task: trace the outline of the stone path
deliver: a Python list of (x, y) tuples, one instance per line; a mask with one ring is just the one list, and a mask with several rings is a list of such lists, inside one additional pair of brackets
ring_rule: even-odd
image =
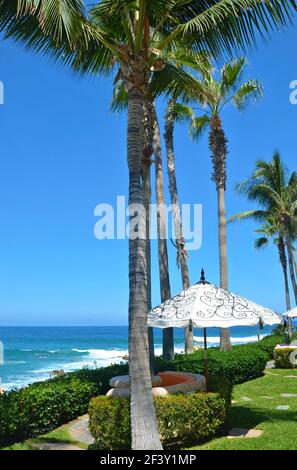
[(275, 408), (278, 410), (282, 410), (284, 411), (289, 409), (291, 407), (288, 405), (280, 405)]
[(242, 398), (241, 396), (241, 400), (248, 402), (248, 401), (252, 401), (253, 400), (249, 397), (247, 397), (243, 396)]
[(266, 365), (266, 369), (271, 369), (275, 368), (275, 365), (274, 360), (269, 360), (271, 361), (268, 361)]
[(94, 443), (94, 440), (89, 430), (89, 417), (87, 414), (78, 418), (69, 424), (69, 426), (68, 431), (72, 439), (83, 444), (87, 444), (89, 445)]
[(263, 431), (262, 430), (254, 429), (236, 428), (232, 428), (234, 429), (231, 429), (227, 438), (231, 439), (238, 438), (256, 438), (260, 437), (263, 433)]
[(85, 450), (75, 445), (74, 445), (61, 442), (53, 443), (55, 442), (51, 442), (47, 443), (34, 443), (33, 446), (34, 447), (39, 450), (51, 450), (55, 451), (60, 450), (66, 451), (65, 450), (75, 451), (79, 450)]
[[(88, 425), (89, 421), (89, 417), (87, 414), (82, 416), (67, 424), (67, 428), (69, 435), (73, 441), (83, 444), (87, 446), (94, 442), (93, 438), (89, 431)], [(32, 444), (36, 449), (41, 450), (68, 450), (72, 451), (81, 450), (86, 450), (73, 444), (70, 444), (66, 442), (33, 442)]]

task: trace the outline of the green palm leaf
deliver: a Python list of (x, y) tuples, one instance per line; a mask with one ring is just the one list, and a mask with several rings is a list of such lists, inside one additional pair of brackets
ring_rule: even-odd
[(235, 94), (233, 98), (233, 102), (237, 109), (242, 110), (248, 105), (250, 101), (257, 102), (260, 100), (263, 95), (263, 86), (261, 81), (255, 80), (249, 80), (242, 85)]
[(198, 117), (195, 117), (192, 121), (190, 125), (190, 136), (192, 139), (197, 141), (201, 137), (203, 133), (208, 127), (210, 123), (210, 119), (209, 115), (205, 114)]

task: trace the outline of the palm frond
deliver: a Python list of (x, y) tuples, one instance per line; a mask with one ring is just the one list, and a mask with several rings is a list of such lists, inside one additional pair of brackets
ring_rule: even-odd
[(164, 64), (163, 69), (152, 74), (150, 85), (151, 93), (156, 97), (164, 93), (166, 97), (172, 97), (176, 99), (180, 98), (200, 96), (205, 94), (204, 86), (203, 83), (195, 79), (192, 75), (188, 73), (181, 67), (176, 64), (173, 60), (162, 59)]
[(181, 103), (175, 103), (173, 110), (174, 118), (176, 122), (181, 123), (186, 122), (190, 122), (194, 119), (195, 115), (194, 111), (191, 107)]
[[(258, 36), (269, 37), (270, 31), (278, 29), (291, 23), (296, 9), (296, 4), (294, 0), (285, 0), (281, 1), (277, 0), (221, 0), (217, 1), (201, 2), (205, 4), (204, 11), (200, 12), (187, 21), (181, 24), (168, 35), (159, 47), (164, 47), (179, 35), (182, 35), (183, 39), (191, 42), (198, 50), (205, 49), (209, 50), (214, 56), (218, 57), (227, 52), (232, 54), (236, 50), (240, 49), (245, 50), (250, 48), (256, 44)], [(195, 12), (194, 3), (202, 3), (200, 2), (188, 2), (193, 4), (193, 12)]]
[[(14, 37), (17, 33), (18, 27), (24, 27), (24, 23), (32, 26), (26, 30), (28, 39), (32, 33), (32, 27), (34, 24), (34, 29), (38, 28), (44, 37), (51, 37), (54, 43), (59, 44), (65, 39), (70, 43), (80, 29), (81, 22), (86, 14), (86, 9), (82, 0), (0, 0), (0, 30), (5, 31), (6, 35)], [(27, 22), (25, 21), (30, 18), (36, 21)], [(25, 37), (24, 30), (23, 37)]]
[(268, 238), (264, 237), (260, 237), (254, 241), (254, 245), (255, 249), (261, 249), (265, 247), (269, 244)]
[(242, 110), (245, 108), (250, 101), (257, 102), (260, 100), (263, 95), (263, 85), (261, 81), (255, 80), (250, 80), (241, 85), (240, 87), (233, 97), (233, 102), (237, 109)]
[(113, 91), (112, 99), (110, 107), (111, 111), (120, 113), (127, 110), (128, 108), (128, 94), (126, 90), (122, 81), (118, 81), (115, 85)]
[(267, 215), (267, 211), (261, 210), (249, 210), (237, 214), (228, 218), (227, 221), (228, 223), (238, 221), (242, 221), (250, 219), (251, 220), (260, 221), (262, 222), (266, 220)]
[(229, 62), (224, 65), (221, 70), (221, 95), (224, 96), (231, 90), (236, 86), (242, 75), (243, 69), (247, 62), (245, 57), (240, 57)]
[(210, 123), (210, 119), (209, 115), (205, 114), (198, 117), (195, 117), (191, 122), (189, 131), (191, 139), (195, 140), (196, 142), (201, 137), (203, 133), (209, 125)]

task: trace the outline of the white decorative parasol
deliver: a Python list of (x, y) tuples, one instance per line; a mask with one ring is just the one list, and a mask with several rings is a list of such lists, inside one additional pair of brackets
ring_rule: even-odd
[(201, 279), (198, 283), (185, 290), (151, 310), (148, 314), (148, 326), (161, 328), (176, 327), (186, 328), (191, 321), (193, 326), (199, 328), (215, 327), (224, 328), (228, 328), (234, 326), (254, 326), (260, 324), (265, 325), (281, 324), (281, 317), (271, 310), (261, 306), (240, 296), (211, 284), (206, 281), (202, 269)]
[(206, 382), (206, 388), (208, 388), (208, 368), (207, 345), (207, 336), (206, 331), (207, 327), (211, 327), (228, 328), (234, 326), (257, 326), (281, 324), (281, 317), (271, 310), (263, 307), (238, 295), (232, 293), (207, 282), (202, 268), (200, 281), (186, 290), (166, 301), (148, 312), (148, 326), (161, 328), (176, 327), (184, 328), (190, 325), (195, 327), (204, 329), (205, 374)]
[(290, 318), (296, 318), (297, 316), (297, 307), (296, 307), (292, 309), (287, 311), (284, 314), (283, 312), (283, 316)]

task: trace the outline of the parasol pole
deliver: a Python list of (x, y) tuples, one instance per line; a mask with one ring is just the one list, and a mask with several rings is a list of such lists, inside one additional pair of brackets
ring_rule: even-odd
[[(205, 328), (203, 328), (204, 332), (204, 372), (206, 384), (206, 391), (208, 391), (209, 374), (208, 369), (209, 369), (208, 364), (207, 344), (207, 329)], [(198, 284), (208, 284), (210, 283), (206, 281), (205, 277), (205, 273), (203, 268), (202, 267), (200, 281), (199, 280)]]
[(204, 372), (206, 384), (206, 391), (208, 391), (209, 374), (208, 371), (208, 362), (207, 345), (207, 330), (208, 329), (204, 328), (204, 359), (205, 363), (204, 368)]

